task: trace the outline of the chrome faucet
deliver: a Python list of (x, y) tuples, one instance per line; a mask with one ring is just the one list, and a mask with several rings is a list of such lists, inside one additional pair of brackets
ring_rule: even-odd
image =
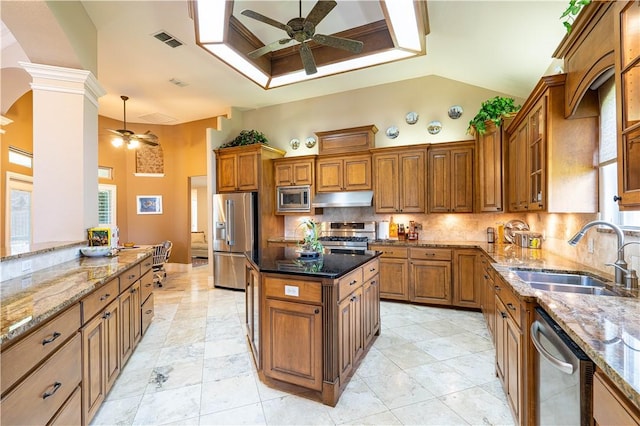
[[(625, 283), (625, 288), (628, 290), (637, 290), (639, 287), (638, 281), (638, 277), (635, 270), (630, 268), (626, 269), (623, 269), (616, 264), (608, 263), (606, 265), (615, 267), (617, 272), (618, 268), (624, 273)], [(631, 242), (628, 242), (622, 245), (618, 250), (618, 252), (623, 251), (625, 246), (633, 244), (640, 244), (640, 241), (635, 241)]]
[(607, 264), (615, 267), (615, 280), (617, 284), (624, 285), (628, 274), (631, 275), (627, 268), (628, 265), (624, 259), (624, 246), (626, 245), (624, 242), (624, 234), (621, 228), (614, 224), (606, 221), (598, 220), (594, 220), (584, 225), (568, 242), (572, 246), (576, 246), (579, 241), (583, 238), (587, 230), (594, 226), (601, 225), (609, 227), (616, 232), (618, 241), (617, 243), (617, 247), (618, 258), (614, 264)]

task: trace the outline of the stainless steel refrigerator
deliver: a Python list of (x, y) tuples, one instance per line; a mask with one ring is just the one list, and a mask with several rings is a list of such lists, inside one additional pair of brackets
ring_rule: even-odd
[(245, 289), (245, 252), (255, 250), (257, 242), (257, 192), (245, 193), (213, 194), (213, 219), (214, 223), (213, 246), (214, 286), (235, 289)]

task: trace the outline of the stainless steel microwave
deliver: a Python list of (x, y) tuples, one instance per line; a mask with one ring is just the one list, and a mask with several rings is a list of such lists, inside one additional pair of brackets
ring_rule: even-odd
[(308, 184), (307, 186), (295, 186), (277, 187), (277, 207), (276, 211), (279, 213), (294, 212), (310, 212), (311, 202), (311, 188)]

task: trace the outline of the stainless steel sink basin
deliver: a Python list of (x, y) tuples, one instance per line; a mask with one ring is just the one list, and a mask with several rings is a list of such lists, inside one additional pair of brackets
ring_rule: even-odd
[(514, 273), (533, 288), (548, 291), (598, 295), (609, 296), (617, 296), (618, 294), (606, 288), (606, 282), (597, 278), (586, 275), (567, 273), (533, 271), (513, 270)]

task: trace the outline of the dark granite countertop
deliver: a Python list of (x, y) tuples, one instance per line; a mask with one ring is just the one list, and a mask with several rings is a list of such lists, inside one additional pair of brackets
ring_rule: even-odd
[(152, 248), (145, 249), (129, 249), (120, 251), (116, 257), (82, 257), (12, 279), (2, 281), (0, 297), (0, 346), (24, 334), (81, 299), (125, 270), (151, 256)]
[(334, 279), (339, 278), (381, 254), (372, 250), (363, 255), (331, 254), (321, 254), (319, 257), (306, 259), (300, 257), (297, 249), (292, 247), (270, 247), (262, 249), (259, 253), (253, 252), (247, 252), (246, 256), (261, 272), (286, 274), (320, 278), (327, 278)]

